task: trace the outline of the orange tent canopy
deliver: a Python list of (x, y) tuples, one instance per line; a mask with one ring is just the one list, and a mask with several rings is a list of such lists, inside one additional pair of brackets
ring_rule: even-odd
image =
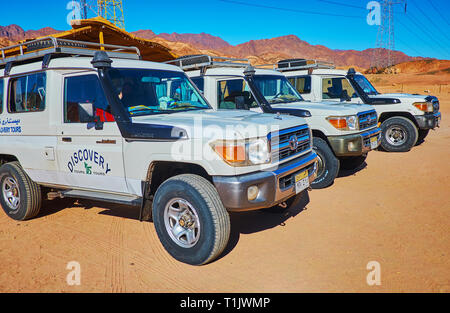
[[(149, 61), (162, 62), (175, 59), (177, 56), (168, 48), (162, 45), (144, 38), (140, 38), (117, 27), (102, 17), (98, 17), (89, 19), (72, 21), (72, 29), (60, 33), (49, 35), (56, 38), (107, 44), (114, 45), (137, 47), (140, 51), (143, 59)], [(37, 37), (39, 38), (29, 39), (22, 42), (25, 42), (38, 39), (45, 37)]]

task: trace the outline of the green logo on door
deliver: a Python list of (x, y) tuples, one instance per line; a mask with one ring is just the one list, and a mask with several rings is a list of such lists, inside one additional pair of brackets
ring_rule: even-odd
[(86, 169), (86, 174), (90, 174), (88, 175), (92, 174), (92, 166), (90, 166), (85, 162), (84, 161), (85, 171)]

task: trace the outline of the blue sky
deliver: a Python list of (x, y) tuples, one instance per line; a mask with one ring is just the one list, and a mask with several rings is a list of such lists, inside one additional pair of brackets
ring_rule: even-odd
[[(125, 13), (126, 30), (131, 31), (142, 29), (150, 29), (157, 33), (163, 32), (196, 33), (204, 32), (220, 37), (234, 45), (248, 41), (292, 34), (312, 44), (321, 44), (333, 49), (348, 49), (361, 50), (375, 47), (378, 26), (369, 26), (366, 21), (368, 0), (196, 0), (192, 1), (180, 0), (163, 1), (159, 0), (123, 0)], [(396, 49), (413, 56), (423, 56), (450, 60), (450, 29), (448, 16), (450, 12), (450, 0), (408, 0), (406, 14), (403, 5), (396, 5), (394, 14)], [(65, 19), (70, 11), (65, 8), (69, 0), (24, 0), (20, 1), (0, 0), (4, 9), (0, 11), (0, 25), (18, 24), (26, 30), (37, 29), (48, 26), (62, 30), (69, 29)]]

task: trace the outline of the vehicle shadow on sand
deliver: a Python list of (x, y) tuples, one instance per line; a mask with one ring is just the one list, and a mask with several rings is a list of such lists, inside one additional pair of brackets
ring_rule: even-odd
[[(306, 190), (300, 197), (296, 203), (285, 209), (279, 208), (268, 210), (262, 210), (243, 212), (230, 212), (231, 229), (229, 241), (225, 249), (218, 259), (222, 258), (232, 251), (238, 243), (240, 238), (240, 234), (250, 234), (266, 230), (277, 227), (283, 227), (288, 219), (293, 218), (305, 210), (310, 201), (308, 192)], [(83, 208), (85, 211), (93, 208), (101, 208), (102, 210), (98, 214), (124, 218), (135, 220), (139, 220), (139, 214), (140, 208), (118, 204), (114, 204), (105, 202), (86, 200), (78, 200), (67, 198), (62, 199), (57, 199), (50, 201), (45, 201), (42, 209), (38, 217), (43, 217), (57, 213), (62, 210), (73, 208)]]
[(358, 167), (350, 170), (340, 169), (338, 174), (337, 178), (349, 177), (350, 176), (356, 175), (356, 173), (365, 169), (367, 169), (367, 163), (365, 162)]
[(230, 253), (238, 243), (240, 238), (240, 234), (250, 234), (266, 230), (277, 227), (283, 227), (288, 219), (296, 217), (300, 213), (307, 209), (306, 206), (310, 203), (309, 192), (303, 192), (302, 195), (297, 203), (285, 209), (266, 211), (267, 210), (262, 210), (243, 212), (230, 213), (231, 229), (229, 241), (227, 246), (223, 252), (218, 258), (219, 260)]

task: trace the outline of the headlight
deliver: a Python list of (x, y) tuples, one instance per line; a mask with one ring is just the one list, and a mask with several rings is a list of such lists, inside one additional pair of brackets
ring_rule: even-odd
[(430, 102), (416, 102), (412, 104), (418, 109), (424, 112), (433, 112), (433, 104)]
[(212, 143), (211, 146), (213, 149), (224, 161), (233, 166), (247, 166), (271, 163), (271, 156), (268, 139), (264, 138), (258, 138), (256, 139), (240, 140), (230, 141), (222, 140)]
[(350, 116), (337, 116), (339, 117), (331, 116), (326, 118), (336, 129), (341, 130), (357, 130), (359, 129), (359, 125), (358, 118), (355, 114)]

